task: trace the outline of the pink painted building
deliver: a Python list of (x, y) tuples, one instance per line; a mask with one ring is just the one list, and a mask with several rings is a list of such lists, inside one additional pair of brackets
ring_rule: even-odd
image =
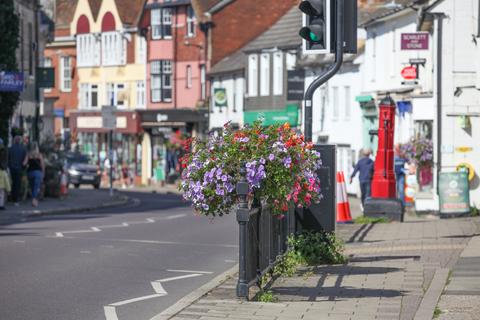
[(200, 27), (190, 0), (147, 0), (140, 25), (147, 39), (147, 57), (146, 78), (147, 104), (146, 109), (140, 111), (141, 123), (145, 133), (142, 146), (144, 163), (142, 171), (147, 173), (142, 179), (144, 183), (157, 182), (163, 182), (178, 171), (178, 157), (182, 152), (173, 146), (179, 135), (195, 136), (204, 132), (208, 126), (208, 113), (206, 101), (207, 88), (206, 75), (208, 67), (208, 62), (206, 52), (207, 35)]

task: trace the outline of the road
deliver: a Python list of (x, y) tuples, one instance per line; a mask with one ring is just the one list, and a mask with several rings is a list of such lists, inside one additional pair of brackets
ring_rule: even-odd
[(16, 220), (0, 227), (0, 284), (0, 319), (17, 320), (31, 319), (36, 320), (148, 320), (206, 282), (235, 265), (238, 253), (237, 245), (238, 229), (233, 215), (212, 220), (194, 215), (192, 209), (182, 202), (178, 196), (133, 192), (128, 195), (135, 200), (122, 208), (108, 209), (69, 215), (49, 216), (22, 221)]

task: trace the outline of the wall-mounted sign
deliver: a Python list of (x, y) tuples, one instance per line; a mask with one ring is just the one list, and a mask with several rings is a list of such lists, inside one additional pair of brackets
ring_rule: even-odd
[(291, 70), (293, 71), (288, 71), (287, 76), (287, 100), (292, 101), (299, 101), (303, 100), (304, 96), (305, 76), (305, 70)]
[(116, 122), (115, 107), (113, 106), (102, 106), (102, 127), (106, 129), (113, 130), (116, 128)]
[(37, 88), (54, 88), (55, 86), (55, 69), (52, 67), (40, 67), (36, 69), (37, 84)]
[(169, 118), (167, 114), (159, 114), (161, 113), (157, 114), (156, 118), (157, 122), (161, 122), (168, 121)]
[(409, 59), (409, 63), (413, 65), (422, 65), (426, 64), (426, 59), (424, 58), (411, 58), (413, 59)]
[(412, 66), (407, 66), (401, 70), (401, 76), (406, 80), (413, 80), (417, 78), (417, 68)]
[(0, 71), (0, 91), (7, 92), (19, 92), (23, 91), (24, 85), (24, 76), (23, 72), (16, 72)]
[(455, 151), (462, 153), (470, 152), (474, 150), (473, 149), (472, 147), (465, 146), (461, 146), (454, 149), (457, 150)]
[(227, 98), (226, 89), (224, 88), (215, 88), (214, 91), (214, 103), (215, 107), (226, 107), (227, 105)]
[(429, 48), (429, 36), (428, 32), (419, 32), (415, 33), (402, 33), (401, 36), (401, 50), (428, 50)]

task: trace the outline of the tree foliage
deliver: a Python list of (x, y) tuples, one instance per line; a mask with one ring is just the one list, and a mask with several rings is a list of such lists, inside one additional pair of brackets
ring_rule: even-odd
[[(13, 0), (0, 0), (0, 7), (0, 70), (9, 71), (18, 71), (18, 67), (16, 59), (16, 50), (19, 45), (19, 19), (15, 11)], [(8, 141), (8, 133), (9, 123), (19, 99), (19, 92), (0, 92), (0, 136), (4, 141)]]

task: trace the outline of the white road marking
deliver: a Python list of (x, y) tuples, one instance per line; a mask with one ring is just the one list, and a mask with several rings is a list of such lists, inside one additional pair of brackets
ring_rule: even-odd
[(106, 320), (118, 320), (118, 318), (116, 312), (115, 307), (111, 306), (104, 306), (104, 311)]
[(182, 218), (188, 216), (187, 214), (176, 214), (178, 215), (174, 215), (168, 216), (164, 219), (169, 220), (180, 218)]
[(174, 272), (184, 273), (207, 274), (211, 274), (214, 272), (204, 271), (200, 271), (184, 270), (168, 269), (165, 271)]
[(189, 278), (201, 276), (203, 274), (190, 274), (186, 275), (180, 276), (156, 280), (156, 282), (162, 282), (160, 283), (168, 282), (176, 280), (184, 279)]
[(152, 218), (147, 218), (146, 220), (150, 223), (155, 223), (155, 220)]
[(167, 295), (167, 294), (166, 290), (165, 290), (160, 282), (153, 281), (155, 282), (151, 282), (151, 284), (154, 290), (157, 294)]
[(100, 232), (101, 230), (97, 227), (91, 227), (91, 230), (95, 232)]
[(21, 240), (14, 240), (14, 243), (25, 243), (25, 241)]
[(113, 225), (106, 225), (98, 226), (97, 228), (103, 229), (112, 228), (118, 228), (127, 227), (129, 226), (128, 223), (121, 223), (123, 224)]
[(150, 299), (160, 297), (165, 295), (162, 294), (151, 294), (153, 295), (149, 295), (135, 298), (122, 301), (110, 304), (109, 306), (113, 306), (116, 307), (121, 306), (132, 303)]
[(55, 236), (58, 237), (64, 237), (63, 233), (59, 232), (56, 232)]
[(90, 251), (80, 251), (80, 253), (85, 254), (89, 254), (92, 252)]
[(228, 260), (223, 260), (227, 263), (235, 263), (236, 261), (235, 260), (231, 260), (227, 259)]

